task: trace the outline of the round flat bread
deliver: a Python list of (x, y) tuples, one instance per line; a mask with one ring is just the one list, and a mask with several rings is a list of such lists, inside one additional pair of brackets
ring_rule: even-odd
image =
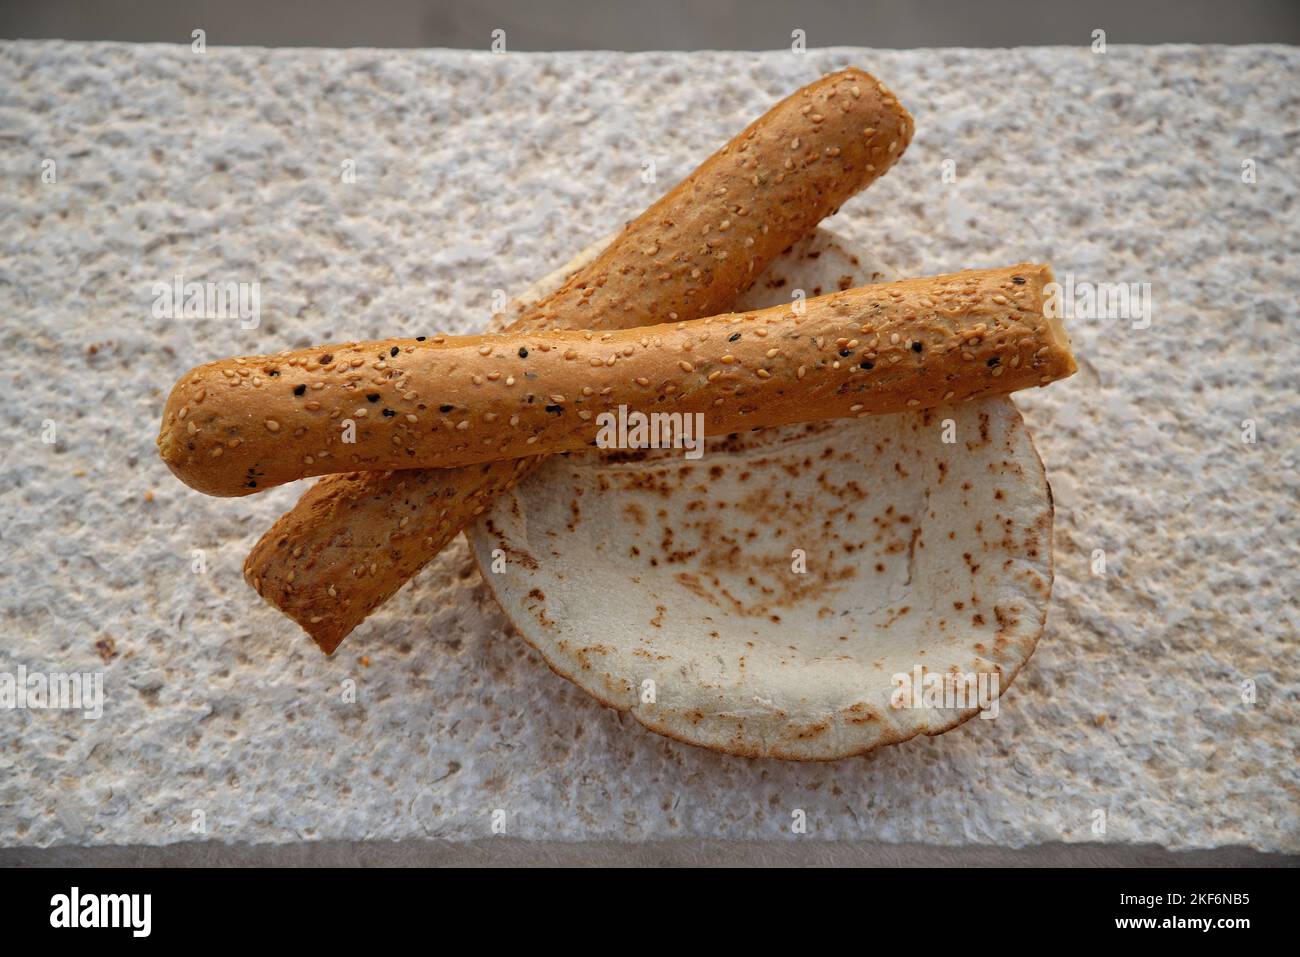
[[(597, 452), (553, 457), (486, 513), (468, 536), (485, 580), (519, 632), (555, 670), (609, 706), (629, 712), (647, 728), (682, 741), (738, 755), (826, 761), (953, 728), (984, 709), (988, 714), (1033, 650), (1043, 627), (1052, 583), (1052, 499), (1040, 459), (1014, 403), (1000, 396), (924, 412), (756, 431), (707, 441), (702, 459), (687, 460), (680, 449)], [(774, 263), (737, 307), (749, 309), (894, 277), (890, 269), (820, 229)], [(539, 296), (578, 266), (577, 260), (529, 290)]]

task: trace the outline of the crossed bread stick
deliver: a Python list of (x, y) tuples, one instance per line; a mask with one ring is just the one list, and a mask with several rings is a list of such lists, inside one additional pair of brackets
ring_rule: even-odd
[[(597, 443), (613, 411), (686, 415), (701, 415), (705, 436), (849, 416), (907, 411), (1045, 384), (1075, 371), (1067, 338), (1058, 320), (1046, 316), (1044, 286), (1052, 277), (1048, 266), (1024, 264), (863, 287), (768, 309), (612, 332), (572, 331), (371, 341), (209, 363), (184, 375), (167, 401), (158, 445), (164, 461), (187, 485), (211, 495), (244, 495), (309, 476), (354, 469), (455, 468), (498, 460), (582, 450)], [(261, 387), (250, 386), (247, 370), (265, 377)]]
[[(599, 257), (572, 276), (561, 288), (524, 312), (512, 328), (526, 330), (557, 328), (617, 329), (674, 319), (693, 319), (724, 312), (779, 253), (890, 168), (911, 141), (914, 121), (893, 95), (868, 73), (848, 68), (812, 83), (774, 106), (626, 228)], [(543, 459), (534, 458), (459, 469), (361, 472), (328, 476), (316, 484), (256, 543), (245, 564), (245, 579), (270, 603), (298, 622), (326, 653), (332, 653), (345, 636), (412, 577), (501, 494)]]

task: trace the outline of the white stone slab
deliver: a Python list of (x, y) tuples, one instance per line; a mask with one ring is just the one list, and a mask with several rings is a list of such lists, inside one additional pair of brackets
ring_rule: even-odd
[[(0, 45), (0, 449), (0, 671), (104, 670), (107, 700), (102, 721), (62, 712), (0, 711), (0, 844), (21, 845), (488, 837), (494, 808), (505, 811), (509, 835), (534, 840), (788, 837), (792, 810), (804, 809), (811, 839), (1020, 846), (1054, 841), (1300, 850), (1297, 462), (1300, 381), (1295, 50), (1283, 47), (1062, 49), (507, 55), (444, 51), (278, 50), (9, 41)], [(301, 490), (293, 486), (243, 500), (205, 499), (175, 482), (153, 453), (164, 393), (183, 369), (212, 358), (340, 339), (482, 328), (495, 288), (514, 292), (635, 214), (779, 96), (845, 63), (874, 70), (916, 115), (919, 134), (902, 163), (831, 222), (909, 275), (1044, 259), (1089, 281), (1151, 282), (1155, 308), (1149, 329), (1088, 318), (1069, 324), (1084, 368), (1076, 378), (1020, 399), (1057, 492), (1057, 581), (1047, 635), (1004, 701), (1001, 717), (851, 761), (805, 766), (730, 758), (664, 740), (592, 702), (507, 633), (460, 540), (329, 660), (243, 584), (239, 568), (250, 545)], [(180, 275), (197, 280), (260, 282), (262, 321), (154, 319), (152, 285)], [(358, 682), (359, 704), (342, 702), (343, 680)], [(1092, 575), (1093, 550), (1106, 551), (1106, 575)], [(643, 161), (655, 161), (659, 183), (642, 183)], [(54, 159), (58, 182), (42, 183), (43, 160)], [(1241, 441), (1244, 419), (1256, 423), (1258, 443)], [(1241, 182), (1244, 159), (1255, 161), (1256, 183)]]

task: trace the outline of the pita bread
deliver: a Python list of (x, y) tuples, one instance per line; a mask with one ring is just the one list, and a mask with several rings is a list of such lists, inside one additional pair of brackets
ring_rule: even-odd
[[(468, 535), (484, 579), (521, 635), (555, 670), (608, 706), (629, 712), (647, 728), (676, 739), (734, 755), (828, 761), (955, 727), (979, 712), (969, 698), (953, 707), (896, 708), (897, 675), (949, 673), (994, 675), (1001, 694), (1030, 656), (1044, 625), (1052, 579), (1052, 501), (1044, 469), (1013, 401), (999, 396), (936, 410), (767, 430), (709, 440), (702, 459), (687, 461), (680, 450), (613, 451), (553, 457), (490, 510)], [(790, 301), (796, 288), (811, 295), (895, 277), (889, 268), (820, 229), (776, 261), (736, 308), (750, 309)], [(539, 296), (579, 265), (581, 257), (528, 291)]]

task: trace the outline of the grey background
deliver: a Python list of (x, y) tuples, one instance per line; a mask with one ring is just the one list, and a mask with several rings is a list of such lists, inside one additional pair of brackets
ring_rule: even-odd
[(0, 38), (187, 42), (194, 28), (205, 29), (209, 45), (488, 48), (493, 29), (505, 29), (508, 50), (757, 50), (789, 47), (792, 29), (804, 29), (809, 47), (858, 46), (881, 48), (1086, 45), (1094, 29), (1105, 29), (1109, 44), (1200, 43), (1300, 43), (1300, 4), (1293, 0), (1185, 0), (1053, 2), (1026, 0), (916, 0), (912, 2), (877, 0), (652, 0), (648, 2), (572, 0), (324, 0), (310, 3), (266, 0), (18, 0), (0, 0)]

